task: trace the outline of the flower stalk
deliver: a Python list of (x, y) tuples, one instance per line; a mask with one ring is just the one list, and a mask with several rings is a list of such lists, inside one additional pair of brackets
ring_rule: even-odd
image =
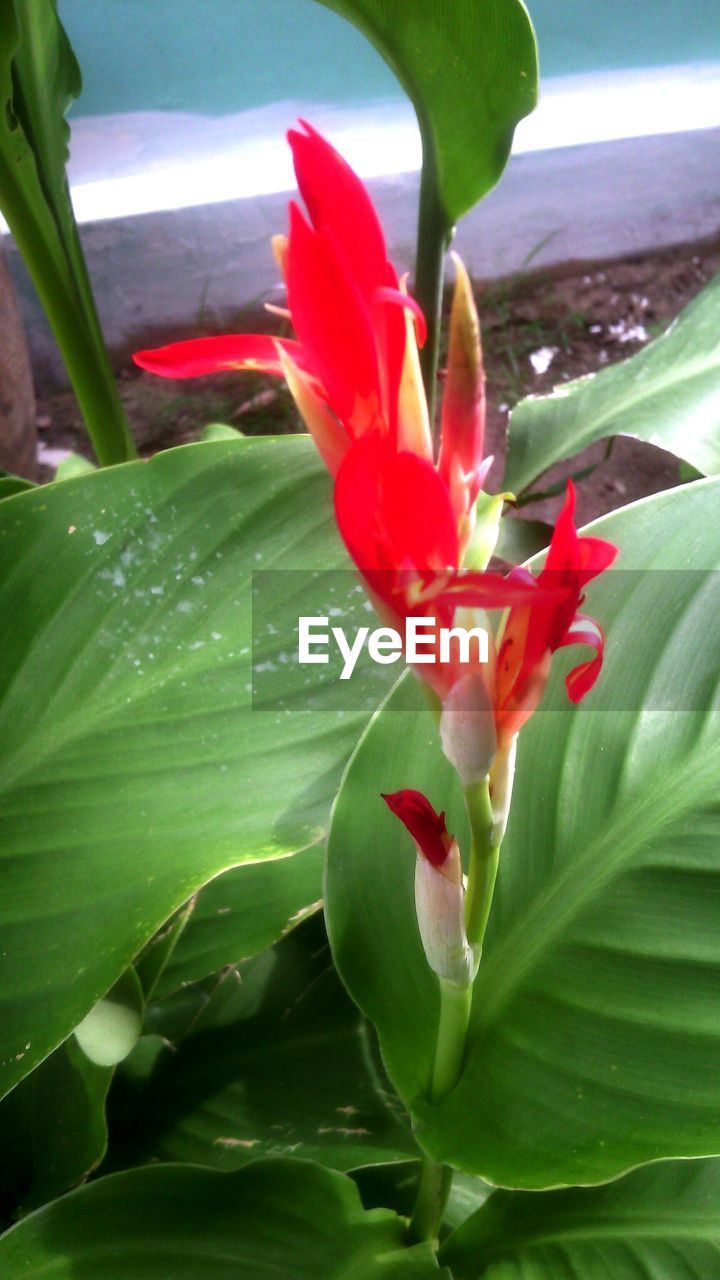
[(436, 166), (429, 146), (425, 142), (421, 175), (415, 279), (415, 296), (426, 319), (427, 337), (420, 355), (420, 361), (431, 426), (434, 426), (445, 257), (453, 232), (447, 227), (447, 219), (439, 199)]
[(468, 941), (472, 947), (479, 962), (492, 903), (499, 862), (500, 843), (497, 837), (495, 819), (490, 795), (488, 778), (465, 788), (465, 801), (471, 832), (471, 846), (467, 890), (465, 902), (466, 910), (465, 916)]
[(433, 1102), (438, 1102), (450, 1092), (458, 1082), (462, 1071), (466, 1039), (472, 1000), (472, 980), (461, 986), (440, 978), (440, 1013), (436, 1051), (431, 1082), (430, 1097)]
[[(462, 1071), (472, 1000), (472, 980), (461, 986), (439, 977), (440, 999), (440, 1014), (430, 1088), (431, 1102), (438, 1103), (456, 1086)], [(448, 1166), (437, 1162), (423, 1151), (416, 1201), (409, 1228), (409, 1238), (415, 1242), (437, 1240), (443, 1213), (452, 1184), (453, 1170)]]

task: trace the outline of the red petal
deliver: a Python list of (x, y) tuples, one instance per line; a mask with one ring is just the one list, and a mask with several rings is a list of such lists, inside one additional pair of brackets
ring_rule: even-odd
[(300, 121), (305, 132), (290, 130), (287, 136), (293, 153), (294, 165), (300, 191), (315, 229), (329, 228), (348, 263), (353, 265), (353, 273), (360, 289), (367, 296), (375, 289), (387, 283), (386, 272), (387, 255), (383, 233), (378, 217), (362, 182), (334, 147), (306, 122)]
[(611, 565), (619, 550), (614, 544), (594, 537), (580, 537), (575, 529), (574, 514), (576, 493), (573, 481), (568, 479), (565, 501), (556, 522), (543, 573), (571, 574), (579, 593), (584, 585)]
[(427, 337), (427, 326), (424, 314), (416, 300), (398, 287), (384, 286), (376, 291), (376, 297), (379, 301), (400, 307), (411, 311), (415, 320), (416, 338), (418, 347), (423, 347)]
[(372, 319), (364, 299), (327, 231), (316, 232), (308, 224), (295, 203), (290, 205), (290, 229), (287, 288), (289, 304), (298, 338), (327, 393), (329, 404), (352, 434), (358, 436), (379, 427), (380, 391)]
[(592, 688), (597, 679), (601, 669), (604, 655), (604, 634), (598, 623), (593, 618), (577, 614), (566, 635), (557, 648), (566, 647), (576, 644), (585, 644), (595, 650), (595, 656), (572, 669), (566, 677), (566, 687), (570, 700), (574, 703), (580, 702)]
[(452, 579), (432, 601), (440, 603), (452, 602), (453, 607), (461, 606), (488, 609), (502, 609), (515, 605), (551, 605), (566, 598), (567, 592), (562, 588), (543, 587), (529, 575), (530, 581), (514, 579), (511, 574), (506, 577), (491, 571), (467, 571), (455, 574)]
[(574, 525), (575, 489), (573, 482), (568, 480), (565, 502), (556, 522), (545, 566), (539, 577), (539, 582), (546, 585), (565, 586), (568, 590), (565, 602), (553, 611), (536, 620), (531, 633), (535, 653), (539, 652), (540, 643), (554, 651), (558, 647), (571, 624), (581, 600), (584, 586), (612, 563), (618, 551), (614, 544), (596, 538), (579, 536)]
[(382, 228), (370, 198), (362, 182), (338, 152), (305, 121), (300, 121), (304, 132), (292, 130), (288, 133), (299, 187), (315, 230), (329, 236), (346, 274), (363, 299), (371, 320), (378, 363), (378, 378), (385, 422), (394, 436), (397, 418), (397, 405), (405, 345), (405, 332), (403, 316), (396, 306), (377, 305), (382, 289), (394, 294), (398, 289), (398, 278), (388, 259)]
[(436, 571), (456, 567), (458, 558), (457, 532), (447, 490), (431, 463), (411, 453), (397, 453), (377, 439), (371, 438), (352, 447), (344, 459), (337, 476), (335, 488), (335, 507), (338, 527), (352, 557), (360, 570)]
[(584, 584), (610, 567), (618, 555), (619, 548), (608, 541), (594, 537), (587, 537), (583, 536), (578, 539), (582, 563), (582, 579)]
[(441, 867), (446, 860), (452, 839), (448, 834), (445, 823), (445, 812), (437, 814), (425, 796), (417, 790), (405, 789), (392, 794), (383, 794), (382, 797), (393, 813), (402, 821), (418, 847), (427, 860), (436, 868)]
[(132, 358), (138, 366), (160, 376), (171, 378), (190, 378), (223, 371), (254, 369), (282, 377), (283, 373), (277, 346), (282, 346), (302, 368), (308, 369), (299, 343), (275, 338), (269, 335), (234, 334), (193, 339), (135, 353)]

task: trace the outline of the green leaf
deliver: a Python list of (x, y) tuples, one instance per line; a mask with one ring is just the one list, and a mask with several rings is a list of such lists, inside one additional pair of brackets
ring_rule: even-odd
[(324, 847), (319, 845), (277, 862), (250, 864), (227, 872), (206, 886), (199, 894), (187, 924), (169, 960), (158, 986), (158, 995), (166, 994), (252, 956), (269, 946), (321, 905), (324, 861)]
[(451, 1268), (455, 1280), (510, 1280), (600, 1280), (612, 1276), (612, 1280), (709, 1280), (720, 1272), (720, 1160), (668, 1162), (635, 1171), (617, 1182), (597, 1188), (578, 1188), (544, 1194), (498, 1192), (446, 1242), (441, 1251), (441, 1260)]
[(9, 1218), (19, 1209), (25, 1212), (52, 1199), (79, 1184), (101, 1162), (106, 1146), (105, 1100), (112, 1076), (111, 1070), (93, 1065), (71, 1037), (28, 1076), (0, 1104), (0, 1211)]
[[(311, 667), (302, 689), (312, 691), (314, 710), (292, 712), (270, 695), (291, 683), (293, 663), (275, 662), (279, 637), (251, 631), (251, 579), (269, 580), (264, 603), (285, 630), (302, 609), (305, 574), (293, 595), (285, 574), (263, 571), (346, 563), (332, 527), (329, 481), (308, 439), (285, 437), (188, 446), (136, 463), (30, 491), (0, 505), (0, 617), (12, 623), (4, 629), (0, 682), (0, 1084), (4, 1092), (66, 1038), (160, 926), (208, 879), (235, 865), (279, 858), (321, 839), (342, 767), (369, 713), (361, 707), (336, 707), (338, 681), (328, 668)], [(353, 574), (345, 572), (348, 618), (365, 616)], [(253, 710), (250, 663), (262, 668), (267, 701)]]
[(571, 457), (595, 441), (621, 434), (636, 437), (669, 451), (708, 475), (720, 470), (720, 275), (690, 304), (664, 334), (630, 358), (597, 373), (559, 386), (550, 396), (526, 398), (512, 411), (504, 486), (519, 494), (554, 464)]
[(81, 454), (72, 452), (58, 465), (54, 479), (58, 481), (74, 478), (77, 476), (89, 473), (97, 469), (93, 463)]
[(431, 166), (448, 229), (496, 184), (507, 162), (516, 124), (535, 108), (537, 96), (537, 48), (530, 18), (522, 0), (453, 0), (453, 4), (427, 0), (319, 0), (352, 23), (371, 41), (396, 75), (414, 105), (423, 138), (424, 153)]
[(16, 476), (4, 471), (0, 470), (0, 500), (5, 498), (35, 487), (34, 482), (21, 477)]
[(5, 3), (5, 10), (14, 8), (17, 25), (17, 42), (13, 60), (14, 93), (12, 105), (16, 126), (21, 123), (26, 142), (32, 150), (37, 174), (47, 203), (68, 246), (71, 238), (67, 235), (69, 224), (64, 212), (69, 200), (66, 167), (69, 154), (70, 131), (64, 115), (81, 92), (82, 84), (80, 69), (58, 15), (55, 0), (26, 0), (22, 6)]
[(69, 133), (63, 114), (81, 89), (79, 68), (57, 14), (56, 0), (0, 0), (0, 206), (33, 280), (64, 359), (98, 458), (105, 464), (122, 461), (135, 453), (103, 340), (76, 225), (65, 172)]
[(439, 1268), (429, 1245), (404, 1246), (405, 1224), (388, 1210), (364, 1211), (357, 1189), (349, 1178), (305, 1161), (266, 1160), (227, 1175), (194, 1168), (159, 1166), (106, 1177), (27, 1218), (0, 1239), (0, 1271), (13, 1280), (91, 1280), (105, 1275), (113, 1280), (140, 1280), (143, 1276), (180, 1280), (274, 1280), (286, 1276), (296, 1280), (425, 1280), (449, 1274)]
[(521, 735), (512, 813), (475, 993), (464, 1073), (456, 1089), (435, 1108), (425, 1102), (438, 1014), (437, 983), (425, 964), (414, 917), (412, 844), (380, 800), (378, 793), (411, 786), (425, 792), (467, 848), (467, 829), (455, 785), (419, 689), (415, 690), (416, 712), (396, 709), (399, 693), (377, 714), (350, 764), (336, 805), (330, 838), (326, 896), (330, 937), (341, 976), (359, 1005), (378, 1028), (385, 1065), (394, 1084), (415, 1115), (417, 1139), (436, 1157), (501, 1185), (531, 1188), (608, 1179), (643, 1161), (714, 1153), (717, 1147), (720, 948), (718, 657), (720, 647), (720, 534), (717, 521), (720, 481), (700, 481), (616, 512), (593, 527), (621, 547), (619, 567), (591, 585), (586, 609), (605, 626), (609, 642), (601, 681), (581, 707), (570, 706), (561, 679), (573, 658), (557, 655), (546, 700)]
[(552, 533), (552, 527), (544, 522), (535, 520), (529, 520), (522, 517), (509, 515), (501, 519), (498, 541), (494, 551), (496, 557), (514, 566), (523, 563), (548, 546)]
[(221, 423), (212, 423), (206, 425), (202, 430), (200, 434), (200, 440), (204, 442), (222, 440), (243, 438), (244, 433), (233, 427), (227, 424)]
[(129, 1089), (115, 1111), (113, 1167), (162, 1160), (193, 1163), (224, 1170), (236, 1168), (260, 1156), (297, 1154), (341, 1170), (406, 1159), (418, 1153), (399, 1101), (390, 1090), (378, 1060), (374, 1034), (345, 993), (332, 964), (320, 918), (310, 920), (277, 945), (227, 974), (176, 1049), (158, 1057), (149, 1083), (134, 1094)]
[(102, 1067), (115, 1066), (129, 1055), (138, 1039), (142, 1029), (144, 1005), (143, 991), (134, 968), (130, 966), (101, 1000), (97, 1002), (75, 1029), (75, 1037), (81, 1049), (92, 1063)]

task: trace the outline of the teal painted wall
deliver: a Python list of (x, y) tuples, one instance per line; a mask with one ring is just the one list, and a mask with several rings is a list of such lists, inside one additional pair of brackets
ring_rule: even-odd
[[(218, 113), (239, 111), (285, 99), (350, 104), (397, 95), (396, 82), (384, 64), (357, 32), (313, 0), (59, 0), (59, 9), (83, 68), (85, 88), (74, 114), (92, 115), (126, 111), (167, 110)], [(530, 0), (529, 5), (538, 33), (544, 75), (720, 59), (720, 0)]]

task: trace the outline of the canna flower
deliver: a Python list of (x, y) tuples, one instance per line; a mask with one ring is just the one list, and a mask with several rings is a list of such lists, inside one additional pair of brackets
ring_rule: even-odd
[[(495, 713), (499, 744), (504, 748), (532, 714), (543, 692), (548, 677), (550, 656), (560, 648), (577, 644), (589, 645), (594, 655), (573, 668), (566, 677), (567, 694), (573, 703), (579, 703), (595, 684), (602, 666), (604, 639), (602, 628), (595, 620), (579, 612), (586, 584), (613, 564), (618, 550), (614, 544), (596, 537), (579, 536), (574, 524), (575, 489), (572, 481), (568, 481), (565, 502), (555, 525), (545, 565), (536, 580), (539, 589), (546, 585), (559, 588), (561, 593), (552, 603), (546, 599), (528, 607), (520, 605), (511, 608), (500, 637), (496, 667)], [(517, 580), (529, 578), (528, 571), (517, 569), (510, 575)]]
[(465, 887), (459, 850), (456, 840), (447, 832), (444, 812), (436, 813), (428, 799), (418, 790), (407, 789), (381, 796), (392, 812), (402, 821), (415, 842), (416, 850), (415, 881), (415, 898), (417, 919), (422, 942), (429, 965), (440, 978), (457, 986), (465, 986), (473, 980), (477, 966), (475, 956), (467, 938), (464, 914)]
[(297, 336), (293, 341), (264, 335), (237, 334), (186, 341), (135, 354), (137, 365), (164, 377), (183, 378), (227, 370), (258, 370), (286, 378), (303, 419), (333, 477), (353, 444), (371, 436), (389, 442), (395, 451), (408, 451), (420, 458), (432, 459), (432, 438), (418, 368), (415, 329), (422, 343), (426, 325), (420, 308), (405, 290), (388, 258), (381, 224), (363, 184), (335, 149), (304, 121), (301, 128), (288, 133), (299, 188), (308, 217), (293, 200), (289, 206), (289, 236), (275, 236), (272, 247), (286, 283), (288, 310)]
[(274, 238), (275, 255), (285, 278), (289, 313), (296, 339), (240, 334), (193, 340), (135, 354), (139, 366), (164, 377), (187, 378), (223, 370), (259, 370), (285, 378), (302, 417), (334, 481), (334, 504), (339, 531), (384, 621), (402, 631), (407, 616), (426, 616), (442, 627), (451, 623), (457, 593), (472, 590), (475, 605), (497, 609), (529, 599), (527, 584), (480, 572), (460, 575), (460, 566), (473, 534), (476, 500), (492, 459), (483, 458), (485, 406), (484, 374), (477, 316), (467, 274), (457, 257), (439, 461), (435, 466), (427, 404), (419, 368), (418, 346), (425, 338), (425, 318), (390, 263), (380, 222), (363, 184), (335, 149), (307, 124), (287, 134), (307, 217), (293, 200), (289, 209), (289, 236)]
[(569, 480), (563, 506), (554, 529), (544, 568), (536, 578), (526, 569), (514, 569), (508, 578), (536, 586), (537, 598), (511, 606), (498, 627), (488, 665), (481, 670), (460, 672), (443, 700), (440, 730), (444, 752), (455, 768), (465, 788), (472, 787), (488, 776), (494, 823), (492, 844), (500, 844), (506, 826), (513, 784), (517, 735), (540, 703), (550, 672), (552, 655), (561, 648), (578, 644), (588, 646), (594, 653), (569, 671), (565, 681), (570, 701), (578, 704), (594, 686), (602, 667), (605, 635), (599, 623), (580, 611), (586, 584), (612, 565), (618, 548), (606, 540), (578, 535), (574, 524), (575, 488)]
[(537, 578), (521, 569), (505, 577), (487, 570), (503, 499), (486, 500), (486, 514), (476, 528), (476, 505), (492, 459), (484, 458), (485, 382), (478, 319), (467, 274), (458, 257), (450, 323), (448, 358), (441, 415), (441, 443), (436, 464), (417, 351), (426, 334), (424, 316), (390, 263), (380, 222), (363, 184), (335, 149), (306, 123), (288, 133), (305, 214), (294, 200), (289, 207), (289, 235), (274, 237), (275, 255), (284, 278), (295, 339), (239, 334), (185, 341), (135, 355), (138, 365), (161, 376), (186, 378), (223, 370), (259, 370), (285, 378), (302, 417), (334, 481), (334, 506), (338, 529), (382, 620), (402, 633), (409, 616), (431, 619), (438, 630), (486, 621), (485, 611), (506, 610), (495, 637), (489, 663), (474, 668), (456, 661), (431, 661), (416, 670), (442, 707), (440, 726), (444, 751), (467, 786), (489, 774), (500, 827), (509, 798), (515, 739), (543, 695), (553, 651), (571, 643), (590, 645), (594, 657), (576, 667), (566, 679), (569, 697), (578, 702), (594, 684), (602, 664), (603, 636), (599, 625), (579, 612), (585, 584), (611, 564), (617, 549), (603, 540), (579, 537), (573, 524), (574, 490), (571, 483), (552, 539), (546, 566)]

